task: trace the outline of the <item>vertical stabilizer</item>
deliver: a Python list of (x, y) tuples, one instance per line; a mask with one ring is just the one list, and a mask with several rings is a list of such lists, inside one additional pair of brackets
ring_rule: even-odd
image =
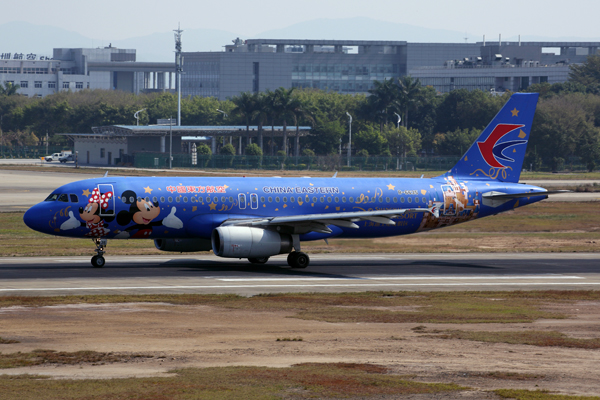
[(516, 93), (512, 96), (461, 159), (449, 172), (450, 175), (466, 178), (476, 177), (493, 179), (509, 182), (518, 182), (521, 171), (538, 98), (538, 93)]

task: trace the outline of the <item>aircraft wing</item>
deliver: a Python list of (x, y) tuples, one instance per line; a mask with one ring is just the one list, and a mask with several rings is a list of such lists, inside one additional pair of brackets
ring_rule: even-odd
[(283, 226), (291, 228), (292, 233), (302, 234), (310, 232), (331, 233), (332, 231), (327, 225), (332, 225), (347, 228), (358, 229), (359, 227), (355, 222), (365, 220), (388, 225), (395, 225), (395, 222), (391, 219), (408, 212), (427, 212), (439, 217), (439, 208), (435, 205), (429, 208), (417, 208), (365, 211), (312, 214), (296, 215), (276, 217), (270, 217), (243, 219), (231, 219), (224, 222), (221, 226), (252, 226), (266, 228), (268, 227)]

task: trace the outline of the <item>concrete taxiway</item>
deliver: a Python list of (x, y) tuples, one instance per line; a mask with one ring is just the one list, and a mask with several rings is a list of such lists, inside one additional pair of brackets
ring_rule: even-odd
[(66, 295), (111, 294), (188, 293), (232, 293), (247, 296), (263, 293), (292, 292), (354, 292), (358, 291), (403, 290), (431, 291), (436, 290), (567, 290), (600, 289), (600, 254), (587, 253), (517, 254), (489, 254), (317, 254), (311, 256), (311, 265), (305, 270), (289, 269), (283, 256), (273, 257), (266, 265), (254, 266), (243, 260), (220, 259), (213, 256), (107, 256), (107, 265), (101, 269), (92, 268), (88, 257), (14, 258), (0, 258), (0, 295)]

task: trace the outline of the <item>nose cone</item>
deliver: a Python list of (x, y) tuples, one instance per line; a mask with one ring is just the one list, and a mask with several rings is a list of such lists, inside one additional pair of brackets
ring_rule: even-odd
[(42, 231), (41, 226), (40, 206), (39, 204), (32, 207), (25, 212), (23, 219), (25, 224), (30, 228), (37, 231)]

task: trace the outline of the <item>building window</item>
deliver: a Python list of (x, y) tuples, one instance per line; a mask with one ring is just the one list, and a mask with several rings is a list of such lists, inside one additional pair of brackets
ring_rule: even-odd
[(42, 88), (42, 81), (34, 81), (34, 87), (37, 88)]
[(23, 88), (28, 88), (28, 81), (21, 81), (20, 83), (20, 87)]
[(56, 87), (56, 82), (48, 82), (48, 88), (51, 89), (55, 89)]
[(88, 81), (87, 83), (87, 89), (91, 88), (90, 87), (90, 83)]
[(106, 149), (102, 148), (100, 150), (100, 157), (103, 158), (105, 157), (105, 150)]
[(68, 89), (70, 86), (70, 82), (63, 82), (63, 87), (64, 89)]
[(83, 82), (76, 82), (76, 89), (83, 89)]

